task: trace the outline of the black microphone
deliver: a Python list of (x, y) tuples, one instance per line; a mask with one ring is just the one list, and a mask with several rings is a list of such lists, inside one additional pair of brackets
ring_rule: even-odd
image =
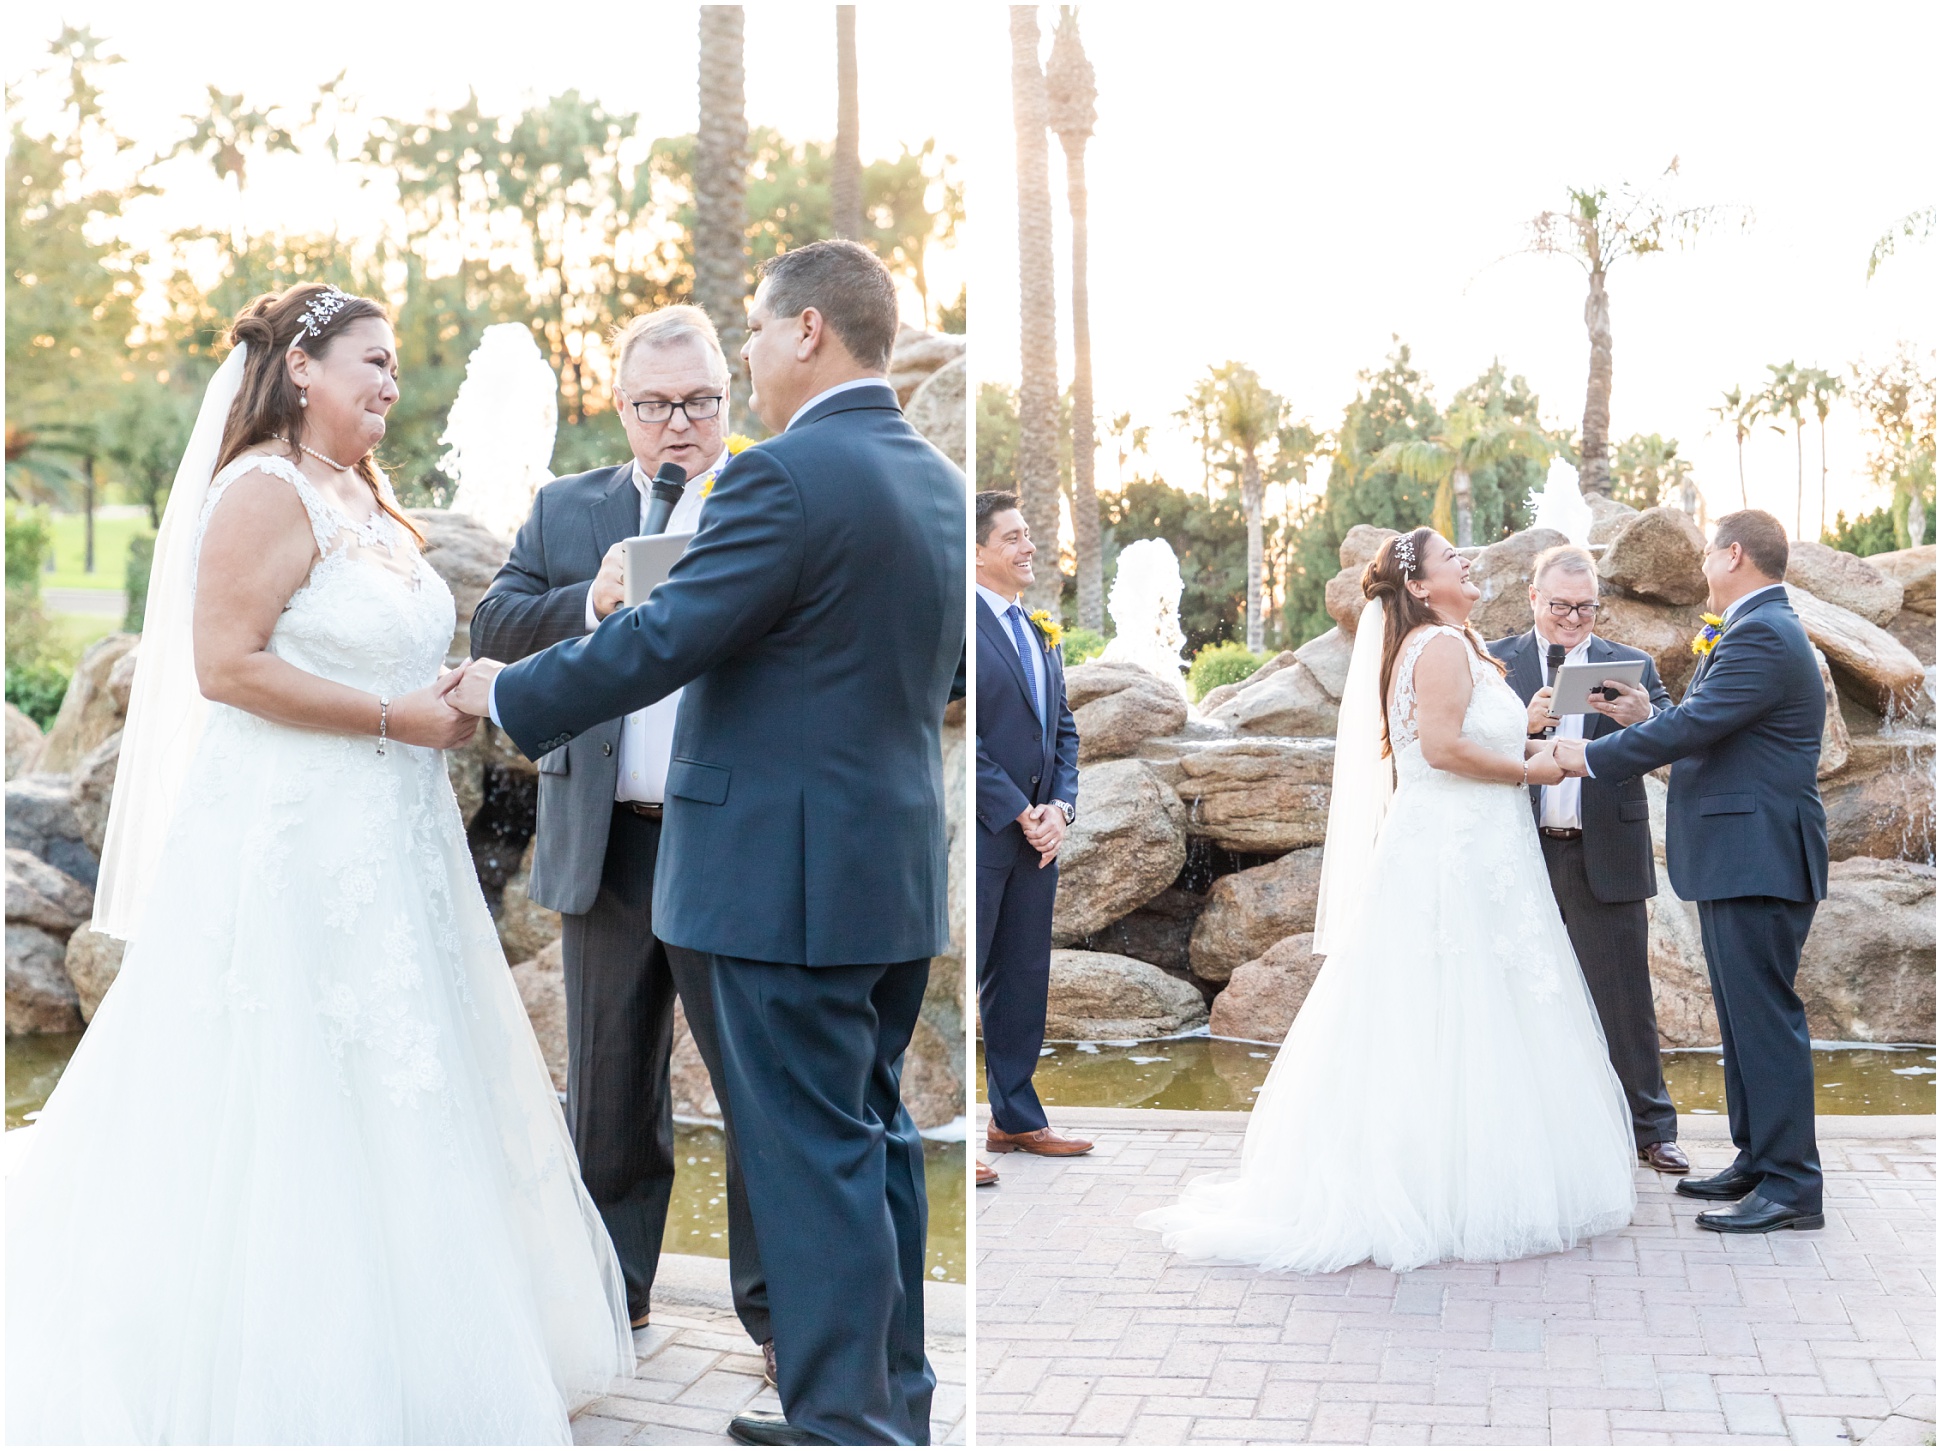
[(682, 497), (688, 476), (682, 467), (672, 462), (663, 462), (654, 475), (643, 533), (650, 536), (664, 533), (672, 513)]
[[(1554, 686), (1559, 670), (1566, 660), (1568, 652), (1565, 646), (1553, 642), (1548, 644), (1546, 655), (1547, 676), (1546, 683)], [(1553, 737), (1556, 729), (1554, 725), (1545, 728), (1544, 735), (1546, 739)]]

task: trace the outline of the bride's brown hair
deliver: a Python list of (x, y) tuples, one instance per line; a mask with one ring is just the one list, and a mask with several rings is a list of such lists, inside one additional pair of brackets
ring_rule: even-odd
[[(1446, 623), (1428, 601), (1416, 596), (1405, 587), (1408, 579), (1419, 577), (1421, 559), (1436, 531), (1426, 526), (1386, 540), (1373, 559), (1365, 567), (1360, 582), (1365, 599), (1382, 599), (1384, 636), (1380, 678), (1380, 698), (1384, 756), (1391, 754), (1387, 711), (1390, 689), (1404, 640), (1419, 627)], [(1504, 666), (1487, 652), (1473, 628), (1465, 622), (1461, 627), (1477, 656), (1504, 675)]]
[[(228, 333), (231, 344), (248, 344), (244, 375), (226, 421), (217, 472), (262, 443), (281, 443), (292, 463), (302, 463), (297, 442), (303, 416), (298, 390), (285, 365), (285, 355), (294, 344), (317, 360), (328, 354), (349, 323), (368, 317), (389, 321), (385, 308), (372, 299), (340, 293), (342, 300), (312, 335), (305, 332), (305, 314), (314, 302), (335, 289), (321, 282), (303, 282), (278, 293), (260, 295), (240, 312)], [(366, 454), (353, 465), (353, 471), (367, 484), (378, 507), (395, 520), (423, 547), (424, 535), (411, 520), (385, 498), (371, 454)]]

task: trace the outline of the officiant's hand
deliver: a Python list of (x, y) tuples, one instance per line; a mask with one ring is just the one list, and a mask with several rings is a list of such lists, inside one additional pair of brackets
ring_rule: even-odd
[(452, 708), (469, 716), (481, 718), (489, 717), (492, 684), (503, 667), (503, 663), (487, 659), (467, 661), (461, 669), (442, 679), (435, 688)]
[(1527, 718), (1527, 734), (1534, 736), (1558, 724), (1559, 718), (1550, 713), (1550, 704), (1554, 697), (1554, 687), (1545, 685), (1535, 693), (1529, 703)]
[(1553, 742), (1553, 751), (1557, 764), (1565, 775), (1575, 777), (1587, 777), (1589, 773), (1585, 761), (1584, 741), (1571, 739)]
[(1616, 689), (1619, 693), (1615, 700), (1607, 701), (1601, 695), (1590, 700), (1591, 709), (1622, 726), (1635, 725), (1651, 718), (1653, 713), (1651, 698), (1643, 686), (1613, 680), (1604, 682), (1605, 686)]
[(591, 601), (595, 616), (602, 620), (624, 604), (624, 540), (615, 543), (607, 552), (591, 587)]

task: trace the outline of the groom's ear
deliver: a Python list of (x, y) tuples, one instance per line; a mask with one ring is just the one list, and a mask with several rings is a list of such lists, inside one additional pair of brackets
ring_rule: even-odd
[(810, 360), (830, 336), (825, 318), (817, 308), (809, 306), (794, 320), (799, 330), (796, 351), (797, 360), (804, 363)]

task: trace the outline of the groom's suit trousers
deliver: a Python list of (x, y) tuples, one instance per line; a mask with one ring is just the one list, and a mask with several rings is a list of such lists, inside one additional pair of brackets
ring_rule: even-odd
[(710, 957), (724, 1075), (768, 1287), (782, 1405), (792, 1427), (838, 1445), (927, 1444), (934, 1377), (924, 1353), (926, 1195), (922, 1138), (900, 1098), (900, 1073), (928, 980), (928, 960), (861, 966), (804, 967), (716, 955)]
[[(1046, 1127), (1048, 1120), (1033, 1084), (1046, 1030), (1052, 922), (1059, 871), (1057, 859), (1040, 868), (1040, 854), (1023, 842), (1022, 829), (1014, 823), (988, 844), (980, 831), (976, 908), (976, 964), (987, 1095), (994, 1125), (1005, 1133), (1020, 1134)], [(1002, 860), (1006, 846), (1017, 847), (1008, 863)]]

